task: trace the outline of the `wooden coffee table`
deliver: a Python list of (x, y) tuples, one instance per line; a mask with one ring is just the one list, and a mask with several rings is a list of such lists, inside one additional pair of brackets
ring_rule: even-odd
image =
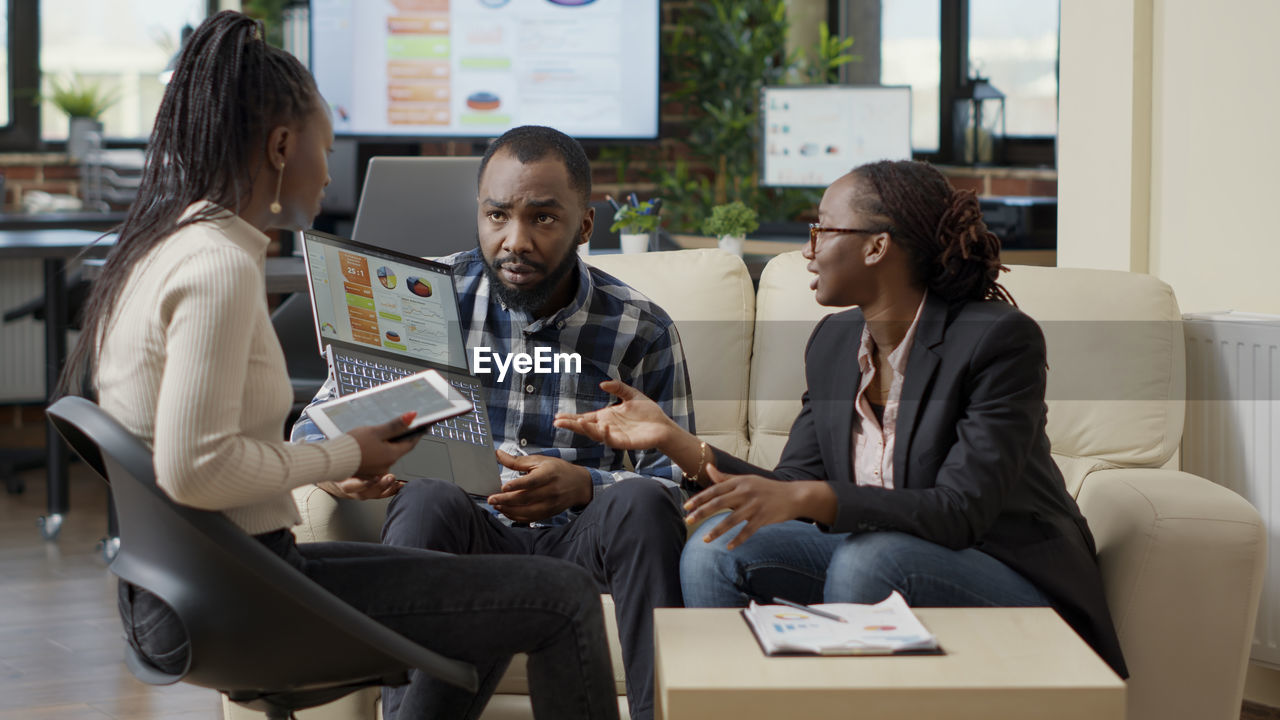
[(766, 657), (737, 609), (659, 609), (655, 611), (656, 717), (660, 719), (731, 718), (745, 720), (760, 718), (849, 718), (889, 720), (1036, 718), (1044, 720), (1123, 720), (1125, 712), (1125, 684), (1078, 635), (1050, 608), (917, 608), (919, 618), (938, 638), (945, 655), (834, 657)]

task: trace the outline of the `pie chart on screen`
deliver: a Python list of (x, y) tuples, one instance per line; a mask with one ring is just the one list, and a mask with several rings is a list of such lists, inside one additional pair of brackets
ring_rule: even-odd
[(426, 280), (413, 276), (406, 277), (406, 287), (414, 294), (421, 297), (432, 297), (432, 287)]
[(376, 274), (381, 284), (388, 289), (394, 289), (397, 284), (397, 278), (392, 269), (386, 266), (381, 266), (377, 269)]

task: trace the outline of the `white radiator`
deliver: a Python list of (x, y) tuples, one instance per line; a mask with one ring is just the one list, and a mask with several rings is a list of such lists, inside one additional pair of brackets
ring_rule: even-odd
[[(0, 325), (0, 403), (40, 402), (45, 397), (44, 356), (44, 324), (29, 317)], [(43, 295), (42, 263), (39, 259), (0, 260), (0, 314), (35, 298)]]
[(1228, 487), (1253, 504), (1265, 521), (1269, 538), (1267, 568), (1253, 643), (1252, 659), (1280, 669), (1280, 316), (1233, 313), (1184, 315), (1187, 347), (1187, 415), (1183, 443), (1183, 469)]

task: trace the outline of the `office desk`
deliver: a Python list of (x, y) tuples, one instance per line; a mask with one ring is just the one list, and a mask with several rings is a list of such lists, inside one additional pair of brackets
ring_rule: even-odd
[[(283, 257), (266, 257), (265, 262), (265, 284), (266, 292), (272, 294), (287, 294), (307, 291), (306, 266), (303, 258), (296, 256), (285, 256)], [(100, 259), (92, 259), (84, 262), (81, 268), (81, 274), (85, 279), (93, 280), (100, 276), (104, 261)]]
[(66, 229), (107, 231), (122, 223), (125, 217), (125, 211), (115, 211), (111, 212), (73, 212), (29, 213), (0, 213), (0, 231), (31, 230), (61, 230)]
[[(64, 290), (66, 261), (84, 252), (89, 259), (84, 265), (85, 276), (91, 279), (102, 269), (100, 258), (108, 252), (114, 242), (114, 236), (103, 237), (99, 232), (79, 230), (43, 230), (0, 231), (0, 258), (42, 259), (43, 268), (44, 308), (45, 315), (46, 399), (50, 397), (66, 358), (66, 337), (69, 320)], [(43, 537), (51, 541), (57, 537), (69, 506), (68, 479), (68, 450), (50, 424), (46, 429), (46, 460), (48, 475), (47, 515), (40, 518), (39, 523)], [(306, 289), (306, 267), (302, 258), (290, 256), (266, 258), (266, 291), (273, 293), (299, 292)]]
[[(94, 256), (106, 255), (114, 241), (114, 236), (103, 237), (101, 232), (69, 229), (32, 229), (26, 230), (0, 230), (0, 258), (42, 259), (45, 325), (45, 398), (49, 398), (57, 383), (66, 355), (66, 333), (68, 325), (68, 311), (64, 289), (66, 261), (82, 253)], [(68, 450), (51, 424), (46, 426), (46, 461), (48, 474), (47, 515), (39, 519), (42, 536), (54, 540), (60, 531), (64, 515), (69, 508), (68, 485)]]
[[(758, 283), (760, 274), (767, 262), (775, 256), (782, 253), (801, 250), (809, 240), (798, 236), (770, 236), (758, 238), (749, 238), (745, 241), (743, 258), (754, 283)], [(1002, 248), (1000, 256), (1002, 262), (1006, 264), (1014, 264), (1052, 267), (1056, 265), (1056, 248)], [(712, 237), (689, 235), (672, 235), (675, 242), (685, 249), (706, 248), (717, 247), (718, 240)]]

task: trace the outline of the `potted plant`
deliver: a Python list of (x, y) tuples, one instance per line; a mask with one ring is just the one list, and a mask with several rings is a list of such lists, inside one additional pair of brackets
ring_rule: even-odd
[(718, 205), (714, 207), (710, 216), (703, 221), (702, 230), (704, 234), (717, 237), (719, 248), (742, 257), (746, 234), (755, 231), (759, 226), (757, 212), (740, 201)]
[(639, 202), (633, 192), (628, 202), (620, 205), (611, 198), (607, 198), (616, 210), (610, 232), (620, 232), (620, 246), (623, 253), (646, 252), (649, 248), (652, 233), (657, 230), (660, 220), (661, 199)]
[(54, 79), (50, 82), (52, 91), (47, 99), (58, 109), (67, 114), (69, 121), (67, 152), (71, 157), (82, 157), (87, 150), (89, 133), (96, 132), (101, 134), (103, 127), (100, 118), (118, 99), (117, 93), (104, 88), (97, 83), (72, 77), (66, 84)]

